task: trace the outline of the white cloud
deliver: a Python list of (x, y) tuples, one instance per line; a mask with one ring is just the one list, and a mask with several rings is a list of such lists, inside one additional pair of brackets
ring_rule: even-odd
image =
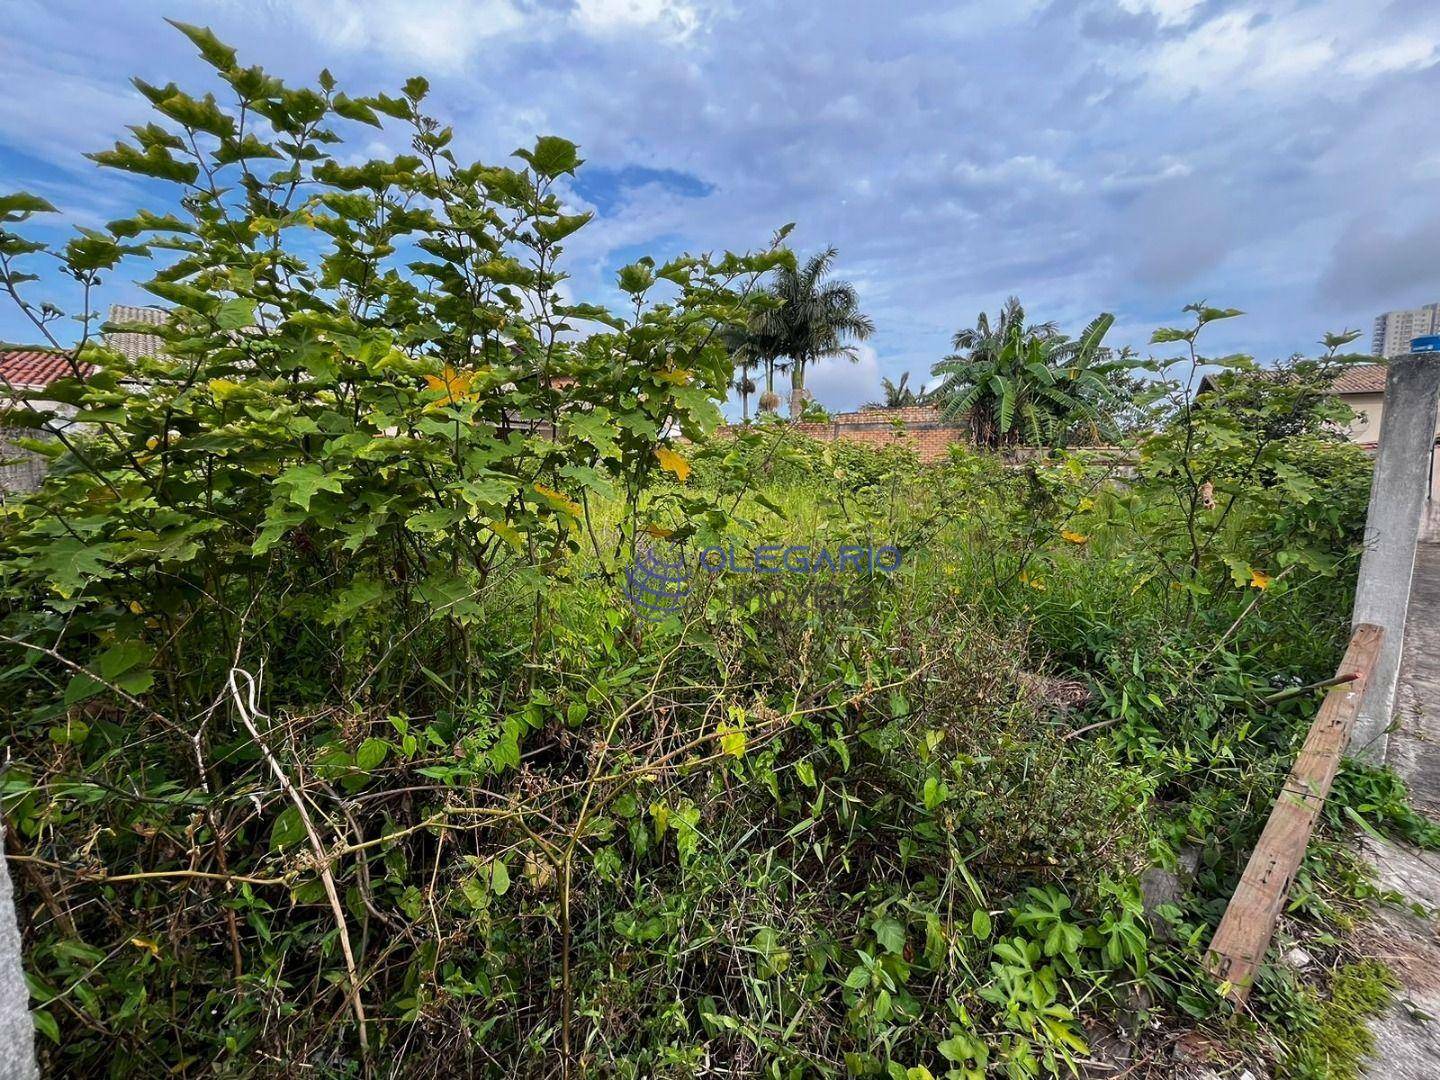
[(298, 9), (316, 37), (350, 51), (377, 50), (409, 64), (424, 64), (427, 70), (458, 71), (464, 68), (487, 40), (518, 32), (526, 23), (525, 15), (509, 0), (429, 0), (423, 5), (400, 0), (363, 0), (354, 3), (343, 0), (306, 0)]
[(638, 27), (656, 27), (675, 37), (686, 37), (701, 24), (700, 13), (694, 5), (678, 0), (578, 0), (576, 14), (577, 23), (588, 32), (602, 34), (623, 32)]
[(1257, 21), (1253, 12), (1231, 11), (1204, 23), (1187, 35), (1163, 44), (1146, 66), (1154, 82), (1180, 94), (1194, 91), (1227, 93), (1239, 89), (1260, 89), (1318, 73), (1333, 62), (1336, 52), (1331, 40), (1316, 30), (1308, 20), (1297, 18)]
[(1133, 14), (1154, 14), (1162, 26), (1182, 25), (1189, 20), (1195, 8), (1200, 5), (1201, 0), (1120, 0), (1120, 7)]
[(1354, 54), (1347, 58), (1343, 68), (1347, 73), (1361, 77), (1400, 71), (1420, 69), (1434, 65), (1440, 58), (1434, 39), (1417, 35), (1411, 35)]
[(1137, 168), (1120, 170), (1110, 173), (1103, 178), (1100, 185), (1102, 190), (1121, 192), (1137, 191), (1168, 180), (1181, 179), (1190, 175), (1194, 169), (1186, 162), (1170, 155), (1161, 155), (1158, 159), (1144, 164)]
[(806, 387), (817, 401), (831, 411), (849, 410), (880, 397), (882, 372), (875, 349), (866, 343), (857, 346), (858, 360), (853, 363), (844, 358), (828, 358), (815, 362), (806, 372)]
[(0, 58), (0, 144), (17, 148), (67, 170), (95, 174), (95, 166), (83, 158), (83, 154), (109, 148), (117, 138), (126, 134), (125, 125), (149, 119), (150, 107), (133, 88), (80, 69), (64, 54), (48, 54), (43, 60), (8, 50)]

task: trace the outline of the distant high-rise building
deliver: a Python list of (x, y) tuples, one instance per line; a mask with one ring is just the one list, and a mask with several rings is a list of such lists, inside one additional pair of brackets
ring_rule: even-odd
[(1440, 303), (1433, 303), (1420, 308), (1387, 312), (1376, 318), (1372, 344), (1372, 353), (1383, 358), (1389, 358), (1408, 353), (1412, 338), (1440, 333)]

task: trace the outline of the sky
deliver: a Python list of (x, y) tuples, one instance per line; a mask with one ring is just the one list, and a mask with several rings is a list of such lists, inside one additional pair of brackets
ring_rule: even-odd
[[(1440, 13), (1435, 0), (1012, 0), (864, 3), (839, 0), (235, 0), (104, 3), (0, 1), (0, 190), (27, 189), (51, 199), (69, 223), (93, 226), (157, 203), (151, 191), (83, 158), (151, 117), (130, 76), (202, 91), (213, 88), (190, 43), (162, 21), (165, 16), (209, 26), (251, 63), (299, 84), (328, 67), (351, 95), (395, 91), (413, 73), (431, 81), (430, 111), (455, 125), (459, 154), (495, 163), (543, 133), (575, 140), (587, 162), (563, 193), (570, 207), (597, 213), (569, 246), (571, 287), (580, 298), (615, 303), (614, 269), (640, 255), (760, 247), (780, 224), (797, 222), (790, 241), (801, 255), (832, 244), (878, 330), (853, 363), (825, 362), (807, 380), (823, 405), (843, 409), (877, 397), (881, 375), (923, 383), (956, 332), (1015, 293), (1033, 316), (1075, 332), (1101, 310), (1117, 315), (1108, 343), (1146, 351), (1151, 329), (1180, 322), (1183, 304), (1201, 299), (1248, 313), (1207, 330), (1209, 353), (1249, 352), (1262, 362), (1313, 349), (1326, 330), (1369, 329), (1378, 312), (1440, 300)], [(138, 266), (107, 281), (104, 302), (145, 302)], [(10, 306), (0, 302), (0, 340), (34, 340)], [(394, 152), (382, 134), (360, 152)]]

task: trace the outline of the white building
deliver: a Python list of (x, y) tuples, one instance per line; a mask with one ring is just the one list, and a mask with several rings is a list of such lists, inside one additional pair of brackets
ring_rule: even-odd
[(1416, 337), (1440, 334), (1440, 301), (1419, 308), (1393, 311), (1380, 315), (1375, 321), (1372, 343), (1372, 354), (1387, 359), (1410, 352), (1410, 341)]

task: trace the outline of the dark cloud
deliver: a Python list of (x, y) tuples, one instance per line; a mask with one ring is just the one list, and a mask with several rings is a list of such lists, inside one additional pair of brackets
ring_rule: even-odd
[(1333, 302), (1368, 302), (1377, 307), (1407, 306), (1411, 303), (1433, 303), (1440, 295), (1440, 212), (1411, 222), (1389, 225), (1377, 214), (1368, 214), (1351, 221), (1337, 241), (1318, 284), (1321, 299)]
[(1087, 10), (1079, 17), (1080, 32), (1086, 37), (1100, 42), (1140, 45), (1155, 38), (1159, 32), (1159, 20), (1153, 13), (1141, 11), (1130, 11), (1105, 5)]
[[(797, 220), (794, 242), (807, 251), (833, 243), (878, 325), (874, 363), (836, 369), (835, 392), (855, 396), (854, 379), (928, 370), (956, 328), (1017, 292), (1036, 315), (1076, 328), (1101, 309), (1115, 311), (1129, 343), (1144, 346), (1146, 325), (1174, 319), (1180, 304), (1205, 294), (1252, 312), (1216, 328), (1217, 345), (1276, 357), (1310, 345), (1325, 326), (1365, 325), (1380, 308), (1440, 297), (1434, 211), (1440, 152), (1429, 138), (1440, 73), (1422, 46), (1440, 36), (1440, 6), (1408, 0), (1380, 8), (1350, 0), (1015, 0), (925, 0), (903, 5), (811, 0), (436, 0), (420, 7), (395, 0), (279, 0), (250, 6), (213, 3), (190, 15), (239, 47), (243, 58), (300, 81), (327, 65), (352, 93), (392, 88), (417, 70), (431, 76), (433, 109), (455, 123), (458, 153), (496, 162), (543, 131), (576, 139), (588, 162), (571, 193), (598, 216), (571, 244), (571, 286), (588, 297), (608, 299), (617, 260), (643, 250), (762, 245), (776, 226)], [(125, 77), (196, 82), (204, 73), (186, 41), (164, 27), (160, 0), (103, 8), (73, 0), (10, 0), (0, 60), (0, 136), (9, 187), (46, 183), (69, 208), (93, 215), (95, 172), (80, 156), (146, 116)], [(0, 339), (22, 332), (0, 307)]]

